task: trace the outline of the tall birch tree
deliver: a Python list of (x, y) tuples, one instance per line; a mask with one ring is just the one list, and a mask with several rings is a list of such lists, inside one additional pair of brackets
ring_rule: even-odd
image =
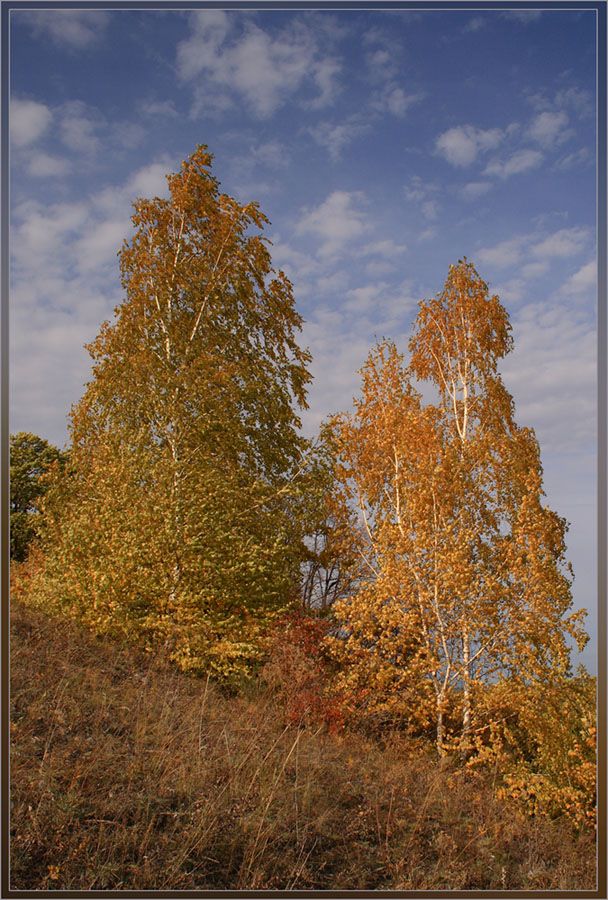
[[(421, 302), (410, 342), (410, 363), (407, 368), (392, 342), (383, 342), (371, 356), (363, 372), (363, 395), (353, 415), (340, 420), (344, 485), (361, 512), (360, 556), (368, 570), (363, 589), (335, 609), (349, 637), (344, 646), (366, 651), (367, 662), (377, 667), (380, 656), (388, 660), (392, 680), (400, 689), (428, 695), (427, 685), (433, 686), (437, 747), (445, 746), (445, 710), (459, 708), (462, 746), (469, 747), (475, 729), (485, 724), (475, 721), (475, 698), (484, 685), (506, 678), (514, 686), (563, 676), (569, 669), (568, 635), (582, 646), (586, 638), (580, 626), (583, 612), (572, 612), (571, 571), (566, 559), (566, 522), (544, 504), (539, 445), (532, 430), (515, 424), (513, 400), (499, 376), (498, 363), (513, 347), (507, 312), (466, 259), (450, 269), (444, 290), (433, 299)], [(412, 381), (429, 381), (436, 389), (436, 402), (424, 404)]]
[(71, 415), (71, 476), (49, 498), (45, 546), (47, 594), (96, 628), (147, 635), (151, 645), (165, 641), (184, 668), (209, 668), (221, 675), (248, 669), (256, 657), (259, 637), (271, 617), (288, 603), (298, 579), (302, 550), (299, 485), (306, 445), (299, 435), (298, 409), (304, 408), (310, 355), (296, 343), (302, 321), (295, 309), (291, 285), (283, 273), (274, 271), (263, 229), (268, 221), (255, 203), (242, 205), (222, 192), (211, 172), (211, 156), (203, 145), (168, 180), (170, 199), (138, 199), (133, 216), (134, 233), (119, 253), (125, 299), (90, 346), (94, 375)]

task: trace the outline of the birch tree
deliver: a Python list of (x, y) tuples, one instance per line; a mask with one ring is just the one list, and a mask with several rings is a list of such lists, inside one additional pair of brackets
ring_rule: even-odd
[[(532, 430), (515, 424), (513, 401), (499, 376), (498, 363), (513, 347), (507, 312), (466, 259), (450, 269), (444, 290), (432, 300), (421, 302), (410, 342), (411, 363), (407, 367), (393, 343), (384, 342), (372, 353), (363, 372), (363, 393), (352, 416), (343, 417), (339, 425), (343, 463), (342, 482), (361, 514), (358, 544), (365, 577), (363, 589), (337, 606), (336, 613), (348, 635), (344, 647), (354, 660), (357, 655), (376, 669), (383, 658), (396, 692), (417, 693), (428, 702), (428, 686), (432, 687), (437, 744), (440, 751), (445, 747), (445, 710), (459, 708), (461, 746), (470, 746), (474, 730), (488, 724), (475, 721), (475, 697), (488, 684), (507, 677), (513, 686), (565, 675), (569, 666), (568, 635), (582, 646), (586, 638), (579, 624), (584, 613), (572, 611), (571, 572), (566, 559), (566, 522), (544, 504), (539, 446)], [(412, 381), (427, 380), (436, 388), (436, 402), (424, 404)]]
[(49, 498), (49, 525), (46, 538), (47, 576), (52, 573), (50, 593), (94, 627), (146, 635), (151, 645), (165, 640), (184, 668), (207, 667), (221, 674), (248, 669), (256, 657), (259, 638), (272, 616), (286, 606), (298, 580), (303, 545), (297, 495), (306, 446), (299, 434), (298, 410), (305, 407), (309, 354), (297, 345), (302, 321), (294, 306), (291, 285), (283, 273), (274, 271), (263, 229), (268, 221), (255, 203), (242, 205), (222, 192), (210, 171), (212, 156), (203, 145), (168, 180), (170, 199), (138, 199), (133, 216), (134, 233), (119, 253), (125, 299), (90, 346), (94, 375), (71, 415), (72, 477)]

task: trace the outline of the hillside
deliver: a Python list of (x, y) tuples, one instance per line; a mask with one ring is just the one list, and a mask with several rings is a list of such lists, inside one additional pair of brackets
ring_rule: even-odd
[(11, 805), (11, 888), (21, 890), (429, 890), (590, 890), (595, 888), (595, 837), (591, 829), (577, 833), (564, 817), (527, 816), (513, 801), (497, 799), (491, 775), (438, 761), (432, 747), (398, 734), (378, 738), (288, 725), (267, 687), (248, 687), (238, 696), (228, 696), (208, 680), (191, 678), (149, 655), (89, 635), (71, 623), (49, 619), (15, 602), (11, 614)]

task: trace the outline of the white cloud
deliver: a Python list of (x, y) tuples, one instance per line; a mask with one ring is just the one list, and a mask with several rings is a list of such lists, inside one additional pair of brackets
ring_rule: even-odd
[(378, 255), (385, 258), (390, 259), (401, 255), (407, 251), (407, 245), (397, 244), (391, 239), (386, 239), (373, 242), (362, 249), (365, 255)]
[(562, 143), (570, 137), (574, 132), (566, 128), (569, 120), (567, 114), (563, 111), (553, 112), (549, 111), (545, 111), (536, 116), (528, 130), (529, 136), (534, 140), (543, 146), (550, 147)]
[(65, 159), (58, 158), (41, 152), (36, 152), (30, 158), (28, 164), (28, 173), (34, 177), (48, 177), (66, 175), (70, 170), (70, 163)]
[(205, 81), (196, 92), (195, 113), (209, 106), (221, 109), (229, 107), (231, 91), (240, 96), (256, 116), (263, 118), (270, 116), (286, 99), (306, 83), (312, 83), (318, 91), (317, 96), (309, 99), (308, 104), (316, 108), (330, 104), (337, 90), (336, 77), (340, 70), (340, 62), (331, 58), (320, 58), (318, 48), (312, 31), (303, 25), (287, 28), (275, 36), (271, 36), (252, 22), (247, 23), (242, 34), (234, 36), (233, 20), (222, 10), (204, 9), (192, 13), (193, 30), (190, 38), (179, 44), (177, 54), (178, 72), (183, 81), (191, 81), (198, 76), (205, 76)]
[(408, 109), (412, 104), (421, 100), (423, 96), (421, 93), (416, 93), (408, 94), (399, 86), (393, 83), (388, 83), (375, 98), (372, 102), (372, 108), (382, 112), (388, 112), (398, 117), (403, 117)]
[(585, 119), (594, 116), (596, 107), (594, 95), (586, 90), (574, 86), (558, 90), (552, 97), (543, 90), (528, 94), (527, 101), (539, 112), (549, 112), (554, 113), (566, 110), (570, 115), (581, 119)]
[(367, 229), (367, 225), (363, 213), (355, 207), (356, 202), (361, 200), (362, 196), (359, 192), (351, 193), (339, 190), (334, 192), (319, 206), (305, 213), (296, 226), (296, 234), (311, 234), (321, 241), (320, 257), (329, 257), (343, 252), (347, 244), (364, 234)]
[(87, 220), (87, 209), (83, 203), (70, 203), (56, 204), (46, 207), (35, 201), (31, 201), (20, 205), (14, 210), (11, 247), (13, 261), (12, 272), (13, 276), (19, 271), (29, 273), (40, 267), (50, 277), (61, 269), (61, 248), (65, 241), (69, 245), (81, 232)]
[(287, 166), (289, 162), (289, 154), (286, 146), (276, 139), (252, 146), (251, 152), (255, 160), (263, 164), (272, 168), (283, 168)]
[(60, 128), (61, 140), (71, 151), (82, 154), (93, 155), (99, 151), (101, 145), (100, 140), (95, 133), (99, 126), (99, 121), (93, 110), (80, 101), (69, 101), (63, 108)]
[(128, 216), (124, 218), (91, 224), (81, 239), (75, 242), (74, 251), (79, 270), (83, 275), (88, 272), (113, 263), (118, 267), (116, 260), (117, 254), (121, 248), (124, 238), (130, 233)]
[(173, 161), (167, 158), (144, 166), (130, 174), (128, 178), (121, 184), (109, 185), (91, 196), (92, 207), (91, 212), (96, 218), (100, 216), (105, 220), (110, 220), (122, 217), (126, 221), (132, 213), (132, 206), (136, 199), (141, 198), (151, 199), (155, 197), (167, 198), (169, 194), (166, 173), (175, 168)]
[[(320, 312), (316, 312), (314, 321), (309, 320), (305, 324), (302, 335), (302, 342), (310, 348), (313, 355), (311, 369), (313, 380), (308, 397), (309, 408), (301, 415), (304, 433), (311, 436), (318, 434), (319, 424), (330, 415), (343, 411), (351, 406), (352, 398), (360, 392), (360, 370), (369, 354), (372, 337), (353, 333), (349, 328), (350, 320), (358, 318), (341, 314), (328, 316), (326, 321)], [(337, 332), (346, 338), (339, 342), (334, 339)]]
[(432, 221), (438, 218), (438, 206), (437, 201), (433, 200), (427, 200), (422, 203), (421, 208), (422, 213), (425, 219)]
[(318, 96), (306, 102), (304, 105), (311, 109), (320, 109), (329, 106), (334, 100), (340, 89), (337, 77), (342, 70), (342, 66), (338, 60), (328, 58), (318, 61), (315, 65), (314, 69), (313, 80), (319, 90)]
[(137, 198), (141, 197), (149, 199), (155, 197), (165, 198), (169, 196), (169, 190), (166, 175), (169, 170), (169, 161), (150, 163), (137, 171), (129, 179), (124, 189), (132, 203)]
[(113, 143), (119, 148), (134, 149), (142, 146), (145, 139), (146, 133), (145, 129), (138, 123), (127, 121), (121, 121), (112, 126), (110, 132), (110, 136)]
[(124, 238), (129, 237), (131, 202), (137, 194), (154, 195), (167, 188), (164, 173), (172, 168), (169, 161), (157, 161), (132, 172), (121, 184), (110, 186), (87, 198), (86, 202), (45, 204), (40, 200), (29, 200), (16, 205), (12, 216), (10, 313), (11, 317), (11, 427), (39, 432), (58, 445), (65, 441), (66, 414), (81, 394), (83, 385), (90, 373), (90, 360), (82, 345), (94, 339), (102, 322), (112, 317), (112, 311), (122, 297), (117, 256)]
[(476, 253), (476, 259), (482, 264), (502, 269), (517, 266), (521, 275), (525, 279), (537, 278), (548, 271), (553, 259), (574, 256), (582, 251), (589, 242), (590, 234), (587, 228), (576, 226), (569, 229), (562, 229), (541, 239), (531, 234), (520, 234), (503, 241), (492, 247), (481, 248)]
[(491, 189), (492, 185), (490, 182), (484, 181), (478, 181), (474, 182), (470, 182), (463, 186), (460, 192), (465, 200), (473, 201), (478, 199), (485, 194)]
[(597, 263), (593, 260), (583, 266), (569, 278), (563, 288), (564, 294), (583, 296), (588, 295), (590, 291), (595, 291), (597, 280)]
[(555, 96), (555, 105), (560, 108), (568, 108), (577, 115), (582, 118), (594, 115), (595, 109), (594, 99), (591, 93), (585, 90), (574, 87), (559, 90)]
[(225, 11), (218, 9), (202, 9), (191, 12), (192, 32), (191, 37), (180, 43), (177, 50), (177, 59), (178, 71), (182, 79), (189, 80), (197, 75), (212, 63), (229, 31), (230, 27), (229, 15)]
[(404, 190), (406, 199), (419, 205), (420, 212), (427, 221), (434, 221), (438, 216), (438, 203), (437, 196), (441, 190), (440, 186), (433, 182), (426, 182), (418, 176), (414, 176)]
[(38, 271), (44, 279), (58, 278), (67, 285), (80, 271), (93, 279), (106, 277), (109, 266), (118, 280), (118, 266), (115, 258), (125, 238), (131, 233), (130, 217), (134, 200), (138, 197), (169, 196), (165, 173), (171, 169), (171, 161), (164, 159), (144, 166), (132, 172), (122, 184), (109, 186), (88, 198), (90, 202), (43, 204), (37, 201), (30, 201), (18, 205), (13, 212), (12, 273), (17, 280), (35, 278)]
[(545, 274), (549, 269), (549, 262), (545, 260), (527, 263), (522, 269), (522, 274), (524, 278), (531, 279), (539, 277)]
[[(493, 288), (506, 303), (517, 304), (528, 296), (534, 296), (538, 290), (537, 283), (532, 289), (528, 284), (551, 271), (556, 260), (561, 260), (578, 255), (587, 247), (590, 237), (589, 229), (580, 227), (575, 227), (568, 229), (563, 229), (540, 238), (538, 234), (520, 234), (503, 241), (492, 247), (484, 247), (475, 252), (475, 261), (481, 265), (491, 267), (497, 270), (512, 270), (514, 277), (501, 284), (496, 284)], [(589, 263), (577, 271), (560, 289), (561, 293), (569, 296), (578, 295), (587, 299), (590, 290), (595, 284), (595, 271), (593, 263)]]
[(587, 147), (583, 147), (559, 159), (554, 165), (554, 169), (561, 170), (565, 170), (574, 166), (591, 162), (592, 160), (592, 155)]
[(586, 228), (578, 227), (574, 227), (569, 229), (563, 229), (547, 237), (532, 247), (532, 252), (535, 256), (543, 258), (563, 257), (575, 255), (580, 252), (588, 241), (589, 234)]
[(433, 182), (426, 182), (419, 176), (413, 176), (405, 189), (405, 195), (407, 199), (412, 201), (421, 202), (438, 193), (440, 189), (439, 185)]
[(543, 160), (543, 154), (539, 151), (528, 149), (522, 149), (512, 154), (507, 160), (502, 161), (498, 160), (494, 160), (488, 165), (484, 171), (483, 175), (496, 175), (503, 179), (505, 179), (515, 174), (520, 174), (538, 166)]
[(465, 32), (463, 33), (476, 32), (486, 26), (488, 22), (487, 18), (478, 17), (474, 17), (466, 24), (463, 30)]
[(333, 160), (338, 160), (346, 146), (358, 137), (368, 131), (371, 126), (369, 122), (364, 120), (356, 114), (341, 124), (334, 124), (330, 122), (321, 122), (317, 125), (309, 129), (309, 133), (319, 145), (326, 148)]
[(310, 409), (303, 416), (305, 433), (315, 434), (322, 420), (331, 414), (345, 410), (351, 406), (352, 398), (360, 393), (361, 385), (360, 371), (376, 339), (386, 335), (392, 337), (400, 347), (407, 347), (407, 330), (417, 302), (411, 295), (411, 286), (408, 282), (392, 287), (383, 282), (373, 282), (345, 291), (340, 284), (341, 302), (328, 305), (316, 303), (304, 326), (302, 338), (313, 354), (312, 370), (314, 379), (309, 396)]
[(475, 16), (467, 22), (463, 29), (463, 33), (467, 34), (471, 32), (475, 33), (488, 25), (488, 18), (482, 18), (482, 16)]
[[(75, 170), (89, 169), (92, 161), (102, 153), (113, 153), (141, 146), (147, 133), (140, 124), (126, 119), (109, 122), (99, 109), (80, 100), (69, 100), (52, 110), (44, 104), (31, 100), (16, 100), (11, 101), (9, 118), (13, 146), (21, 151), (25, 150), (30, 152), (16, 158), (23, 160), (31, 176), (40, 177), (63, 175)], [(36, 142), (46, 137), (52, 125), (51, 138), (58, 138), (71, 155), (70, 159), (59, 157), (37, 147)]]
[(499, 268), (504, 268), (518, 264), (521, 260), (523, 247), (527, 239), (526, 237), (518, 236), (513, 238), (506, 240), (491, 248), (483, 248), (476, 252), (477, 260), (484, 265), (490, 265)]
[(382, 82), (395, 84), (399, 73), (399, 64), (403, 55), (403, 48), (397, 35), (381, 28), (371, 28), (364, 33), (363, 41), (368, 47), (373, 44), (377, 46), (367, 50), (365, 54), (365, 60), (367, 68), (367, 76), (370, 82), (377, 84)]
[(388, 287), (387, 282), (381, 282), (376, 284), (367, 285), (353, 289), (347, 292), (347, 298), (344, 307), (345, 310), (359, 314), (367, 312), (373, 312), (378, 306), (379, 300), (386, 291)]
[(232, 189), (232, 193), (235, 199), (240, 203), (244, 205), (250, 202), (254, 198), (259, 202), (260, 198), (276, 192), (277, 188), (276, 181), (261, 180), (257, 177), (253, 179), (234, 182)]
[(34, 431), (60, 447), (67, 438), (67, 413), (82, 394), (83, 385), (90, 376), (90, 356), (83, 346), (95, 338), (101, 322), (110, 317), (120, 295), (117, 286), (114, 294), (108, 292), (108, 278), (101, 284), (88, 277), (70, 279), (65, 277), (65, 270), (52, 279), (41, 265), (36, 264), (11, 292), (10, 299), (10, 415), (12, 431), (25, 430)]
[(506, 282), (499, 283), (492, 288), (492, 293), (498, 295), (502, 303), (508, 307), (512, 304), (516, 305), (525, 297), (525, 281), (521, 278), (513, 278)]
[(97, 217), (86, 203), (57, 203), (46, 206), (37, 200), (20, 203), (14, 210), (11, 243), (10, 339), (11, 361), (11, 427), (37, 431), (58, 445), (65, 441), (66, 416), (72, 404), (77, 401), (90, 370), (90, 360), (82, 345), (94, 339), (101, 322), (111, 316), (112, 310), (120, 298), (119, 275), (115, 255), (126, 233), (124, 221), (120, 233), (111, 229), (106, 221)]
[(471, 125), (464, 125), (451, 128), (441, 134), (437, 139), (435, 145), (436, 152), (441, 155), (451, 164), (457, 167), (465, 167), (474, 162), (479, 153), (497, 147), (505, 134), (499, 129), (482, 130)]
[(343, 295), (349, 282), (349, 275), (344, 269), (339, 269), (330, 274), (318, 277), (315, 282), (317, 296), (328, 296), (338, 294)]
[(510, 19), (525, 24), (530, 24), (539, 20), (541, 16), (541, 11), (532, 9), (517, 9), (513, 10), (509, 10), (501, 12), (501, 16), (506, 19)]
[(143, 103), (141, 108), (143, 113), (148, 116), (152, 117), (156, 116), (167, 119), (172, 119), (177, 117), (178, 113), (173, 100), (159, 101), (150, 100)]
[(377, 78), (382, 78), (391, 77), (395, 71), (395, 67), (393, 58), (389, 52), (384, 48), (367, 53), (366, 58), (366, 62), (372, 74)]
[(83, 49), (99, 41), (103, 38), (110, 19), (108, 11), (89, 9), (40, 9), (38, 10), (19, 10), (15, 11), (19, 17), (18, 21), (22, 21), (32, 29), (35, 34), (44, 37), (49, 37), (55, 44), (75, 49)]
[(390, 260), (385, 257), (373, 257), (368, 260), (365, 265), (365, 275), (371, 278), (379, 278), (394, 273), (397, 267), (396, 261)]
[(596, 420), (597, 340), (595, 329), (579, 305), (536, 302), (525, 304), (513, 319), (514, 350), (501, 365), (506, 386), (516, 399), (516, 419), (519, 424), (534, 427), (543, 451), (560, 452), (575, 452), (586, 445), (594, 445), (596, 438)]
[(310, 60), (310, 48), (297, 43), (274, 41), (264, 32), (254, 26), (238, 45), (233, 48), (225, 67), (225, 80), (243, 94), (261, 116), (269, 116), (280, 104), (284, 95), (298, 88), (308, 72)]
[[(277, 191), (280, 177), (279, 170), (284, 169), (289, 165), (291, 157), (291, 151), (286, 145), (275, 139), (259, 142), (242, 134), (238, 134), (238, 148), (232, 158), (232, 169), (236, 174), (238, 181), (232, 182), (231, 191), (235, 198), (244, 203), (249, 202), (253, 197), (258, 199), (265, 194), (270, 194)], [(268, 171), (272, 172), (272, 179), (264, 178)]]
[(272, 264), (275, 269), (282, 269), (292, 282), (297, 282), (298, 295), (303, 295), (305, 282), (319, 273), (320, 265), (310, 253), (295, 248), (283, 240), (280, 235), (274, 233), (271, 237), (272, 244), (271, 248)]
[(52, 119), (52, 112), (46, 105), (30, 100), (15, 100), (11, 101), (9, 111), (10, 133), (11, 141), (15, 147), (24, 147), (33, 143), (47, 130)]
[(54, 117), (57, 122), (56, 132), (60, 142), (74, 155), (70, 162), (72, 168), (89, 169), (92, 162), (103, 153), (110, 154), (141, 146), (144, 141), (146, 133), (142, 125), (136, 122), (125, 119), (108, 121), (106, 117), (96, 106), (88, 104), (80, 100), (68, 100), (54, 111)]

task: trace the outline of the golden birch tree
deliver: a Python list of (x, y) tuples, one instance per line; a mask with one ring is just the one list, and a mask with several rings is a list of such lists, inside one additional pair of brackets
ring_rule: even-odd
[[(565, 545), (566, 522), (544, 504), (539, 446), (532, 430), (516, 426), (513, 401), (499, 376), (498, 363), (513, 345), (506, 311), (466, 259), (451, 268), (443, 291), (432, 300), (421, 302), (410, 342), (411, 363), (406, 367), (393, 344), (384, 341), (371, 356), (363, 372), (363, 394), (352, 416), (343, 417), (339, 425), (345, 490), (360, 510), (360, 556), (366, 572), (361, 590), (340, 604), (335, 612), (348, 636), (344, 644), (351, 656), (365, 650), (368, 660), (388, 659), (396, 689), (428, 698), (428, 685), (432, 686), (437, 743), (441, 752), (446, 740), (445, 710), (459, 708), (461, 746), (470, 747), (474, 732), (488, 724), (475, 720), (476, 696), (488, 684), (508, 678), (511, 685), (550, 681), (569, 672), (568, 635), (582, 645), (587, 638), (579, 625), (583, 612), (572, 612), (571, 580)], [(430, 381), (436, 389), (437, 402), (424, 404), (412, 385), (414, 379)]]
[(310, 355), (295, 340), (303, 322), (294, 307), (291, 285), (283, 273), (274, 271), (262, 230), (267, 220), (254, 202), (244, 206), (221, 192), (210, 170), (212, 157), (203, 145), (168, 179), (170, 199), (138, 199), (133, 216), (134, 234), (119, 253), (125, 299), (90, 347), (94, 375), (71, 415), (71, 473), (47, 500), (45, 594), (95, 628), (146, 635), (151, 646), (165, 640), (184, 668), (210, 668), (221, 676), (248, 669), (259, 653), (259, 639), (269, 620), (289, 602), (298, 578), (303, 543), (298, 482), (307, 445), (299, 435), (298, 408), (304, 408)]

